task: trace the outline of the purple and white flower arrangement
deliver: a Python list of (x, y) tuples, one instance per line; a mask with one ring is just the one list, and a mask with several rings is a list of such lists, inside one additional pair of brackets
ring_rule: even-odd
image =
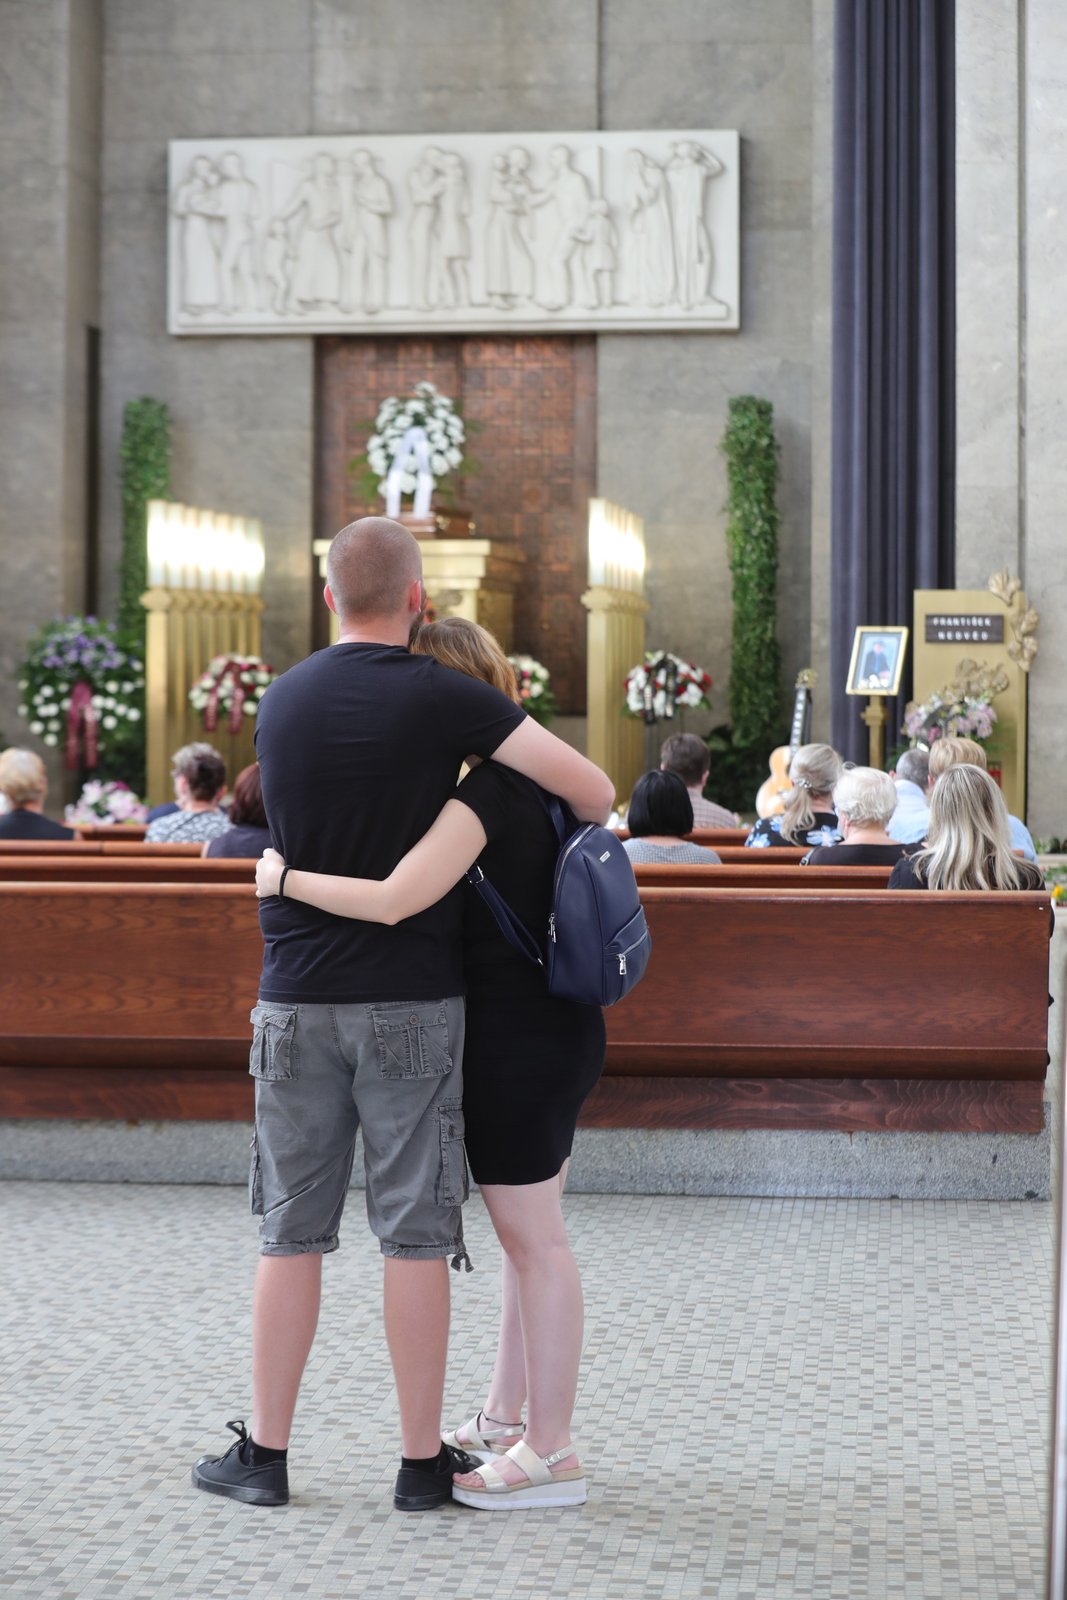
[(109, 782), (90, 780), (84, 786), (77, 802), (65, 808), (65, 821), (69, 826), (140, 824), (146, 820), (147, 808), (127, 785), (119, 781)]
[(998, 716), (988, 696), (959, 694), (954, 688), (948, 687), (934, 693), (921, 703), (911, 702), (905, 709), (904, 731), (914, 743), (929, 747), (941, 737), (965, 737), (981, 743), (991, 737)]
[(70, 734), (72, 701), (81, 728), (90, 719), (94, 757), (87, 765), (106, 760), (115, 746), (123, 741), (144, 716), (144, 669), (142, 661), (119, 645), (114, 624), (102, 622), (95, 617), (75, 615), (57, 619), (43, 627), (30, 644), (17, 685), (21, 694), (17, 713), (27, 721), (30, 731), (48, 748), (57, 748)]

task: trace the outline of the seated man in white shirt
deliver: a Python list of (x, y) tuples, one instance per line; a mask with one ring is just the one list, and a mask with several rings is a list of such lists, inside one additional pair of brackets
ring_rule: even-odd
[(733, 828), (741, 826), (738, 815), (703, 797), (703, 790), (708, 780), (710, 769), (709, 751), (703, 740), (694, 735), (682, 733), (670, 736), (664, 743), (661, 750), (661, 770), (673, 772), (683, 780), (692, 803), (694, 828)]
[(929, 752), (919, 749), (907, 749), (900, 757), (894, 770), (890, 772), (897, 789), (897, 805), (887, 825), (887, 831), (892, 839), (903, 844), (916, 844), (925, 839), (929, 823)]

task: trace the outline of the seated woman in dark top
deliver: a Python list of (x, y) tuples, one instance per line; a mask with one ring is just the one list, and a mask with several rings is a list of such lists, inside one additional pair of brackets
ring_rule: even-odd
[(626, 816), (626, 826), (631, 836), (622, 844), (632, 863), (719, 864), (721, 859), (715, 851), (682, 838), (693, 829), (693, 812), (691, 799), (682, 778), (672, 771), (657, 770), (644, 773), (635, 784)]
[(48, 787), (45, 765), (34, 752), (12, 747), (0, 754), (0, 791), (12, 809), (0, 816), (0, 840), (60, 840), (73, 841), (77, 836), (74, 830), (51, 820), (42, 814)]
[(888, 774), (868, 767), (852, 767), (844, 771), (833, 790), (833, 803), (844, 842), (814, 848), (802, 860), (801, 865), (894, 865), (905, 853), (905, 846), (891, 839), (886, 829), (897, 803), (897, 788)]
[(925, 847), (913, 856), (902, 858), (893, 869), (888, 885), (890, 889), (975, 890), (1041, 890), (1045, 884), (1039, 867), (1013, 854), (1007, 808), (999, 787), (981, 768), (967, 764), (950, 767), (937, 781), (931, 795), (929, 828)]
[(841, 758), (832, 747), (821, 743), (798, 747), (790, 763), (789, 776), (794, 787), (788, 792), (782, 814), (761, 819), (746, 839), (745, 846), (749, 848), (816, 846), (839, 843), (842, 837), (832, 805), (832, 792), (842, 770)]
[(212, 858), (258, 858), (271, 842), (263, 804), (258, 763), (253, 763), (239, 772), (234, 784), (233, 799), (229, 809), (230, 826), (223, 832), (205, 842), (201, 855)]

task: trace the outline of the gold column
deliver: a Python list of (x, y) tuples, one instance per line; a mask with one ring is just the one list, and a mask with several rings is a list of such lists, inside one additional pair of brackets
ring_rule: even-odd
[(255, 760), (253, 740), (254, 718), (245, 716), (239, 733), (231, 734), (224, 714), (213, 732), (204, 730), (202, 717), (188, 701), (189, 689), (215, 656), (260, 655), (263, 602), (259, 595), (154, 587), (140, 598), (147, 612), (146, 685), (147, 747), (147, 789), (152, 803), (163, 803), (171, 794), (170, 764), (173, 752), (184, 744), (203, 740), (213, 745), (225, 760), (230, 784), (240, 769)]
[(645, 563), (644, 531), (642, 519), (600, 498), (589, 502), (589, 588), (581, 600), (587, 611), (587, 755), (611, 776), (620, 802), (627, 799), (644, 765), (644, 725), (641, 719), (624, 715), (623, 686), (626, 673), (644, 658), (647, 604), (643, 594)]

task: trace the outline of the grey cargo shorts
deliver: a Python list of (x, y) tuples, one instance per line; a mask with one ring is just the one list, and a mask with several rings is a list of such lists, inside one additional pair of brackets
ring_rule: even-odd
[(256, 1116), (250, 1176), (251, 1211), (260, 1217), (261, 1252), (271, 1256), (335, 1251), (351, 1172), (357, 1131), (363, 1129), (368, 1220), (385, 1255), (413, 1260), (464, 1255), (461, 1208), (468, 1194), (462, 1104), (463, 998), (449, 1000), (330, 1005), (260, 1001), (250, 1015), (254, 1030), (249, 1069), (255, 1080)]

